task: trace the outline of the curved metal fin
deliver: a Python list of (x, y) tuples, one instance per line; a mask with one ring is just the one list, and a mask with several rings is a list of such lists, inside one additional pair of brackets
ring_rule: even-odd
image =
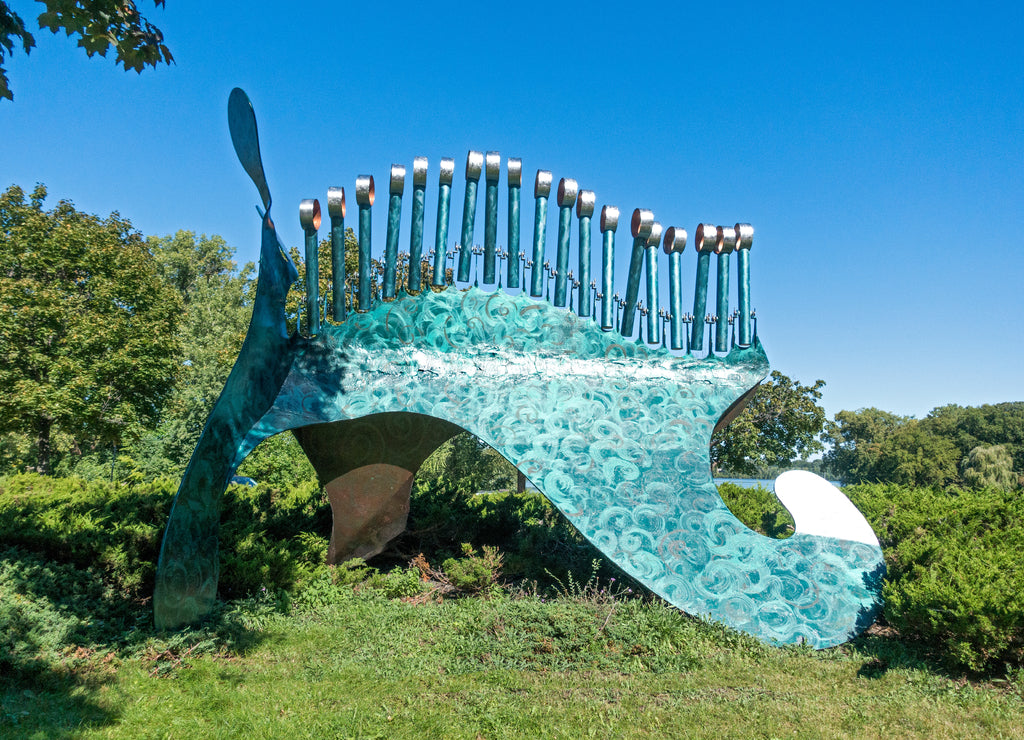
[(230, 94), (228, 104), (228, 121), (232, 142), (240, 162), (258, 189), (265, 209), (270, 210), (271, 198), (260, 156), (256, 118), (251, 102), (245, 92), (239, 88), (234, 88)]

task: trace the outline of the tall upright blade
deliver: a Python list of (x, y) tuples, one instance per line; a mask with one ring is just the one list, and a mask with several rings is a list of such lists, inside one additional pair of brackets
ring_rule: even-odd
[(254, 110), (246, 93), (239, 88), (234, 88), (230, 94), (228, 104), (228, 122), (233, 145), (240, 162), (258, 189), (265, 209), (269, 210), (271, 198), (261, 159), (258, 138), (257, 125)]

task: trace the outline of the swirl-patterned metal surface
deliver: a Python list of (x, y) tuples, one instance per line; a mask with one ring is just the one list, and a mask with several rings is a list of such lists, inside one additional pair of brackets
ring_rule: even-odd
[[(711, 477), (707, 448), (717, 419), (768, 372), (762, 346), (734, 350), (724, 358), (693, 359), (617, 340), (588, 320), (530, 299), (470, 289), (402, 298), (325, 330), (313, 340), (293, 336), (291, 367), (271, 408), (253, 425), (233, 453), (232, 470), (262, 439), (285, 430), (391, 412), (417, 414), (449, 421), (479, 436), (523, 471), (590, 541), (627, 572), (683, 611), (707, 616), (766, 639), (825, 647), (848, 640), (874, 619), (882, 567), (881, 550), (870, 545), (801, 534), (779, 541), (748, 530), (722, 503)], [(177, 624), (198, 616), (184, 592)], [(211, 488), (201, 508), (214, 507), (221, 492)], [(217, 534), (186, 528), (208, 544)]]
[[(412, 468), (456, 426), (471, 432), (506, 456), (607, 557), (663, 598), (688, 613), (706, 616), (769, 641), (827, 647), (847, 641), (872, 622), (879, 608), (883, 560), (877, 545), (799, 532), (779, 541), (747, 529), (724, 505), (711, 478), (708, 446), (717, 421), (768, 373), (768, 363), (760, 343), (702, 360), (644, 346), (603, 331), (592, 320), (523, 296), (455, 289), (399, 297), (309, 338), (284, 333), (284, 290), (294, 277), (294, 268), (280, 249), (268, 210), (265, 216), (257, 298), (247, 340), (182, 480), (162, 546), (154, 602), (158, 627), (176, 627), (208, 613), (217, 592), (219, 501), (236, 466), (262, 439), (293, 428), (314, 441), (320, 430), (364, 443), (346, 453), (354, 459), (328, 475), (377, 462)], [(413, 448), (408, 460), (398, 460), (396, 450)], [(368, 424), (380, 433), (359, 433)]]

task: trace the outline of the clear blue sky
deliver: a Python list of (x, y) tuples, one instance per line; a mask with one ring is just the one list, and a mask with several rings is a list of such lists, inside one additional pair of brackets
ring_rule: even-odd
[[(627, 215), (636, 207), (650, 208), (662, 224), (682, 226), (692, 235), (698, 222), (754, 224), (753, 293), (760, 334), (773, 367), (806, 383), (823, 377), (827, 412), (871, 406), (920, 417), (945, 402), (967, 405), (1024, 399), (1022, 317), (1024, 300), (1024, 7), (1017, 3), (813, 3), (591, 4), (281, 3), (216, 3), (170, 0), (162, 11), (139, 5), (164, 32), (177, 64), (137, 75), (85, 55), (65, 39), (38, 32), (36, 50), (7, 59), (16, 101), (0, 103), (0, 185), (46, 183), (52, 196), (102, 216), (116, 209), (144, 233), (162, 235), (182, 229), (225, 236), (243, 261), (256, 258), (259, 237), (258, 196), (234, 157), (225, 119), (230, 88), (243, 87), (255, 105), (278, 229), (288, 245), (302, 246), (297, 203), (308, 196), (325, 200), (328, 185), (346, 186), (353, 219), (355, 176), (372, 173), (384, 194), (390, 166), (423, 154), (431, 160), (427, 234), (431, 235), (438, 159), (457, 159), (452, 224), (461, 217), (462, 171), (468, 149), (495, 150), (524, 159), (524, 235), (531, 231), (533, 175), (539, 167), (569, 177)], [(382, 249), (386, 201), (379, 197), (374, 219), (377, 250)], [(38, 3), (14, 0), (13, 7), (28, 19), (38, 13)], [(688, 297), (695, 257), (689, 246), (683, 258)], [(620, 227), (620, 262), (627, 260), (628, 231)]]

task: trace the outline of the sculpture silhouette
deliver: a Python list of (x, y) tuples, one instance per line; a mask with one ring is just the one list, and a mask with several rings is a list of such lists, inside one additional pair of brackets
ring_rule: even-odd
[[(254, 115), (245, 94), (235, 89), (228, 104), (235, 151), (260, 191), (264, 206), (259, 276), (252, 320), (245, 342), (183, 477), (161, 548), (154, 599), (157, 626), (169, 628), (192, 622), (210, 610), (217, 590), (219, 501), (236, 467), (262, 439), (292, 429), (329, 493), (335, 518), (330, 554), (331, 562), (374, 552), (403, 529), (413, 474), (432, 451), (460, 430), (468, 430), (506, 457), (606, 556), (661, 597), (688, 613), (706, 616), (769, 641), (826, 647), (849, 640), (873, 621), (881, 602), (882, 553), (868, 527), (825, 526), (812, 510), (837, 511), (828, 495), (800, 501), (808, 481), (790, 478), (788, 506), (797, 526), (791, 538), (773, 540), (748, 529), (725, 507), (712, 480), (708, 450), (715, 425), (732, 418), (769, 369), (757, 332), (722, 355), (675, 354), (601, 329), (581, 296), (577, 313), (522, 295), (453, 288), (410, 294), (388, 285), (395, 258), (390, 235), (381, 299), (360, 289), (361, 312), (350, 312), (341, 323), (306, 322), (318, 332), (308, 337), (286, 329), (285, 295), (297, 272), (280, 245), (270, 214), (270, 197), (259, 156)], [(643, 213), (634, 216), (634, 257), (648, 255), (648, 287), (655, 275)], [(640, 272), (631, 268), (623, 319), (631, 324)], [(681, 310), (674, 278), (672, 322), (676, 346)], [(697, 294), (707, 276), (706, 248), (699, 250)], [(832, 488), (849, 507), (843, 518), (864, 522), (842, 494)], [(560, 224), (558, 271), (566, 275)], [(556, 286), (556, 299), (563, 300), (568, 281)], [(698, 248), (709, 232), (701, 228)]]

